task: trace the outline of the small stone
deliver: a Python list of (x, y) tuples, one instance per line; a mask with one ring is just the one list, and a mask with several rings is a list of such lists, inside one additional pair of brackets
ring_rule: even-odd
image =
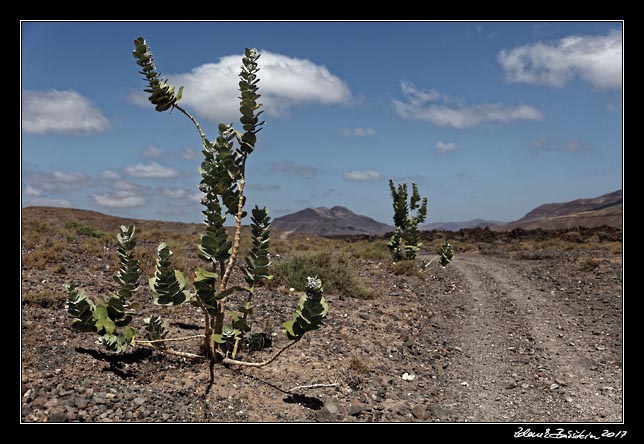
[(427, 416), (425, 407), (421, 404), (418, 404), (412, 408), (411, 412), (414, 417), (420, 420), (425, 420)]
[(356, 400), (352, 400), (350, 404), (349, 409), (349, 415), (354, 416), (359, 416), (361, 413), (369, 408), (368, 405)]
[(553, 383), (549, 387), (551, 391), (558, 389), (560, 387), (559, 384)]
[(50, 411), (47, 421), (48, 422), (65, 422), (67, 419), (67, 415), (65, 411), (61, 408), (60, 407), (56, 407)]
[(318, 410), (315, 415), (316, 421), (321, 422), (335, 422), (336, 420), (336, 416), (328, 411), (326, 408), (321, 408), (323, 409)]
[(517, 387), (517, 383), (514, 381), (510, 382), (506, 387), (508, 389), (513, 389)]
[(88, 403), (86, 398), (81, 397), (77, 397), (75, 401), (75, 406), (80, 409), (82, 409), (86, 408)]
[(31, 402), (31, 406), (36, 408), (44, 406), (44, 405), (47, 401), (47, 398), (43, 395), (41, 395), (37, 397)]
[(324, 406), (329, 413), (334, 414), (334, 415), (338, 413), (339, 409), (339, 408), (336, 402), (331, 400), (325, 402)]
[(51, 408), (50, 409), (57, 406), (58, 404), (58, 400), (57, 398), (53, 398), (49, 400), (43, 405), (47, 408)]
[(146, 402), (146, 398), (139, 396), (134, 399), (134, 403), (138, 405), (142, 405)]

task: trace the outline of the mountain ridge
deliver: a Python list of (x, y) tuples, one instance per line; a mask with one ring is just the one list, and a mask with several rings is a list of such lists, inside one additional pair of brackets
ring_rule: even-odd
[(492, 227), (497, 230), (508, 230), (516, 228), (531, 229), (541, 228), (546, 229), (572, 228), (576, 226), (593, 227), (604, 225), (622, 228), (623, 210), (623, 191), (621, 189), (592, 198), (583, 198), (565, 202), (543, 204), (526, 213), (522, 218), (506, 224)]
[(272, 228), (281, 231), (293, 231), (307, 234), (311, 234), (327, 236), (362, 234), (371, 235), (378, 235), (393, 231), (394, 227), (377, 221), (369, 217), (355, 213), (346, 207), (340, 206), (335, 206), (330, 208), (324, 207), (308, 208), (283, 216), (274, 219), (272, 223)]

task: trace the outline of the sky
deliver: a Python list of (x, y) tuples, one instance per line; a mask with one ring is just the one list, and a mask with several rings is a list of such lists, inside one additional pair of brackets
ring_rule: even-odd
[(21, 22), (21, 206), (41, 205), (80, 208), (131, 218), (189, 222), (202, 221), (198, 171), (202, 158), (200, 136), (190, 121), (178, 111), (157, 113), (142, 90), (145, 86), (132, 54), (134, 38), (144, 36), (151, 48), (157, 68), (173, 85), (185, 87), (180, 104), (198, 119), (210, 140), (216, 138), (217, 123), (233, 123), (240, 131), (237, 77), (244, 47), (260, 50), (259, 90), (266, 123), (247, 165), (247, 206), (266, 206), (274, 218), (310, 207), (339, 205), (389, 224), (393, 216), (388, 181), (417, 183), (421, 194), (429, 199), (427, 223), (476, 219), (514, 221), (538, 205), (600, 195), (622, 188), (623, 73), (622, 22), (49, 22)]

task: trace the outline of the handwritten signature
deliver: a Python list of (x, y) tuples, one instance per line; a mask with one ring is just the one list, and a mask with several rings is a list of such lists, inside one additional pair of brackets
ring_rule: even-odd
[(548, 428), (542, 432), (533, 431), (529, 428), (519, 427), (519, 430), (514, 433), (514, 438), (530, 438), (553, 439), (573, 439), (578, 440), (593, 439), (597, 440), (603, 438), (624, 438), (628, 432), (623, 430), (622, 431), (614, 432), (607, 430), (603, 430), (601, 435), (596, 435), (592, 432), (584, 430), (566, 430), (562, 428), (558, 428), (553, 431)]

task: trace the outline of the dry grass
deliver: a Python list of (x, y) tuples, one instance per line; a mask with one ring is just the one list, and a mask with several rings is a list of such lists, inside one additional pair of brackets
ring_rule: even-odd
[(392, 273), (396, 275), (414, 276), (423, 279), (425, 278), (425, 275), (421, 272), (416, 264), (415, 260), (406, 260), (392, 263), (391, 268)]
[(271, 287), (284, 286), (288, 288), (293, 288), (299, 291), (304, 291), (308, 276), (321, 278), (326, 292), (361, 299), (370, 299), (374, 297), (373, 290), (365, 286), (355, 273), (356, 266), (353, 258), (345, 253), (333, 253), (329, 251), (324, 251), (317, 253), (297, 255), (290, 259), (279, 262), (273, 265), (272, 270), (273, 278), (270, 282)]
[(22, 300), (23, 304), (32, 305), (37, 305), (46, 308), (64, 308), (66, 297), (62, 291), (58, 292), (46, 289), (41, 290), (31, 290), (22, 294)]

